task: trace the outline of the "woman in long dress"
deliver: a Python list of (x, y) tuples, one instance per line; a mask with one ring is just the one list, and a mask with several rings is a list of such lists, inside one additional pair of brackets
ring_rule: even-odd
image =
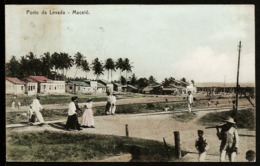
[(83, 130), (80, 128), (80, 124), (79, 124), (76, 110), (77, 110), (75, 102), (77, 102), (78, 97), (76, 96), (75, 96), (71, 98), (71, 101), (69, 105), (68, 113), (68, 117), (65, 127), (68, 130), (75, 129), (79, 130)]
[(82, 127), (87, 128), (94, 128), (94, 120), (92, 108), (92, 99), (88, 99), (86, 103), (84, 112), (82, 116)]

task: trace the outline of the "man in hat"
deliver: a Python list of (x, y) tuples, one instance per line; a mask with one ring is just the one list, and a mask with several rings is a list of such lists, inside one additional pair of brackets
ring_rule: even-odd
[(73, 129), (82, 130), (80, 127), (80, 123), (79, 125), (76, 109), (77, 110), (75, 102), (77, 102), (78, 97), (77, 96), (74, 96), (71, 98), (71, 102), (69, 103), (68, 116), (68, 117), (65, 127), (68, 130)]
[(238, 145), (239, 139), (237, 129), (235, 124), (236, 124), (233, 118), (229, 117), (226, 121), (225, 119), (226, 124), (225, 124), (221, 127), (221, 131), (219, 133), (219, 128), (215, 128), (217, 129), (217, 135), (219, 139), (220, 141), (221, 139), (220, 150), (220, 160), (221, 162), (225, 161), (226, 155), (227, 153), (230, 162), (234, 162), (235, 160), (235, 158), (238, 152)]
[(44, 120), (42, 115), (40, 111), (41, 110), (43, 110), (43, 108), (39, 101), (40, 100), (40, 96), (36, 95), (36, 97), (33, 101), (32, 105), (32, 109), (40, 123), (39, 126), (40, 124), (40, 126), (44, 124)]
[(188, 100), (188, 112), (191, 113), (192, 106), (193, 102), (193, 94), (192, 96), (191, 91), (188, 91), (187, 102)]

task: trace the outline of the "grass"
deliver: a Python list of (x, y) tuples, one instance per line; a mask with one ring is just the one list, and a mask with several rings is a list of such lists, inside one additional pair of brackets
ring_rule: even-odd
[(173, 116), (174, 119), (181, 122), (187, 122), (192, 120), (198, 116), (192, 113), (184, 112), (183, 113), (177, 114)]
[[(150, 161), (164, 161), (166, 156), (167, 156), (164, 144), (158, 141), (140, 139), (138, 138), (131, 138), (115, 136), (108, 136), (91, 134), (77, 133), (61, 133), (50, 131), (45, 131), (43, 132), (35, 132), (23, 133), (13, 132), (7, 134), (7, 142), (6, 157), (7, 161), (24, 162), (58, 162), (80, 162), (103, 159), (112, 156), (117, 155), (131, 151), (131, 146), (135, 146), (142, 147), (141, 154), (149, 158)], [(172, 151), (174, 150), (172, 146), (169, 146), (170, 150)], [(173, 151), (169, 154), (174, 154)]]
[[(242, 128), (247, 128), (253, 130), (255, 130), (256, 126), (255, 121), (256, 117), (255, 115), (255, 111), (253, 108), (250, 108), (246, 109), (238, 110), (237, 115), (237, 127)], [(198, 120), (198, 122), (200, 125), (209, 126), (213, 126), (218, 124), (221, 122), (223, 122), (223, 118), (228, 118), (226, 117), (231, 116), (231, 111), (225, 111), (223, 112), (219, 112), (209, 113), (205, 115)]]

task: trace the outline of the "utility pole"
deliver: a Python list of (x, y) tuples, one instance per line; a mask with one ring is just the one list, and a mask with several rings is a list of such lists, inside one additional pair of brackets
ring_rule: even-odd
[(241, 41), (239, 42), (238, 51), (238, 64), (237, 73), (237, 77), (236, 92), (236, 108), (235, 112), (236, 110), (235, 115), (237, 115), (238, 107), (238, 98), (239, 84), (239, 74), (240, 60), (241, 45)]
[(224, 94), (225, 92), (225, 74), (224, 76)]

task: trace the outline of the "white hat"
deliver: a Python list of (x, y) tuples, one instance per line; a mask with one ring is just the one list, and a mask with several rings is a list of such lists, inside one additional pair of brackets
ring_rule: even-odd
[(236, 123), (233, 118), (230, 117), (226, 120), (223, 121), (231, 123), (235, 124)]

